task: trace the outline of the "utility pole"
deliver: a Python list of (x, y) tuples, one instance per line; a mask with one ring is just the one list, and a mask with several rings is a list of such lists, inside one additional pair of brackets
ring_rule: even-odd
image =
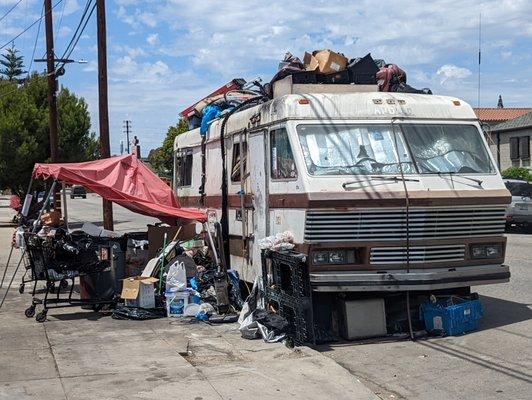
[[(110, 152), (109, 127), (108, 104), (107, 64), (106, 34), (105, 0), (96, 0), (97, 14), (97, 36), (98, 58), (98, 78), (99, 100), (99, 126), (100, 134), (101, 158), (110, 158)], [(110, 230), (114, 230), (113, 217), (112, 202), (103, 198), (103, 218), (104, 228)]]
[(57, 163), (59, 158), (58, 153), (57, 111), (55, 62), (53, 31), (52, 4), (52, 0), (44, 0), (45, 23), (46, 37), (47, 63), (48, 98), (49, 112), (49, 135), (51, 159), (52, 163)]
[(131, 131), (131, 121), (127, 120), (125, 120), (124, 123), (124, 127), (125, 131), (124, 131), (126, 134), (127, 144), (126, 146), (128, 155), (130, 152), (130, 144), (129, 135)]

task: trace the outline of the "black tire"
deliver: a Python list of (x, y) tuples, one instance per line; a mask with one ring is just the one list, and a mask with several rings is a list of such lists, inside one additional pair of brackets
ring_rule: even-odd
[(47, 315), (47, 310), (44, 310), (42, 311), (35, 316), (37, 322), (42, 323), (46, 321)]
[(24, 313), (27, 318), (32, 318), (35, 314), (35, 306), (33, 305), (26, 309)]
[(85, 199), (86, 199), (86, 195), (83, 195), (82, 198)]
[(25, 290), (25, 284), (23, 283), (22, 282), (19, 286), (18, 292), (21, 294), (23, 294)]
[(69, 286), (69, 284), (67, 280), (66, 279), (62, 279), (60, 282), (60, 289), (67, 289)]
[(76, 196), (70, 195), (70, 199), (74, 199), (75, 197)]

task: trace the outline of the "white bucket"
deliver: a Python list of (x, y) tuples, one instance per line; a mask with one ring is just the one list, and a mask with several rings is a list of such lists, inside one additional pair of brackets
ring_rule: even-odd
[(188, 306), (189, 295), (189, 291), (166, 291), (165, 294), (166, 299), (167, 317), (183, 317), (185, 308)]

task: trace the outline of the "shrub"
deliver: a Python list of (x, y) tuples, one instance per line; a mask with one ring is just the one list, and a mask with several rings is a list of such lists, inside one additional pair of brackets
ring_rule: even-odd
[(511, 167), (501, 172), (503, 178), (506, 179), (515, 179), (528, 181), (532, 181), (532, 175), (531, 171), (527, 168), (523, 167)]

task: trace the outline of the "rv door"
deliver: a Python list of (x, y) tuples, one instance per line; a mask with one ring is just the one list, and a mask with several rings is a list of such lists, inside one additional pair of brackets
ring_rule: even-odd
[(249, 156), (250, 186), (253, 202), (253, 209), (251, 221), (253, 229), (253, 241), (251, 255), (252, 257), (251, 262), (254, 268), (255, 273), (260, 273), (260, 251), (257, 244), (259, 240), (269, 235), (268, 184), (268, 147), (267, 132), (264, 130), (249, 133)]

